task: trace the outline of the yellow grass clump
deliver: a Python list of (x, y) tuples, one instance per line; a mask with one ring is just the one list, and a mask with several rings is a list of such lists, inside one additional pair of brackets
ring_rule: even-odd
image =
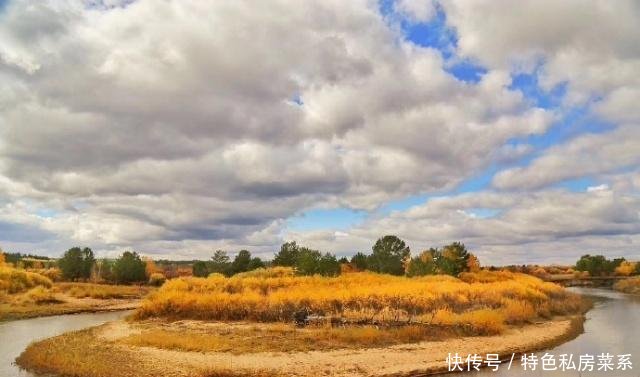
[(30, 269), (25, 269), (29, 272), (31, 272), (39, 274), (48, 278), (53, 282), (57, 282), (62, 280), (62, 273), (60, 269), (58, 268), (38, 268), (40, 269), (32, 268), (28, 268)]
[(56, 289), (70, 296), (77, 298), (113, 299), (140, 298), (149, 292), (149, 287), (133, 286), (111, 285), (87, 283), (56, 283)]
[(135, 314), (135, 318), (164, 317), (182, 319), (223, 320), (243, 320), (263, 322), (290, 322), (301, 311), (352, 323), (411, 322), (428, 322), (432, 318), (434, 324), (471, 327), (479, 333), (495, 333), (500, 331), (506, 323), (517, 323), (554, 315), (574, 313), (580, 310), (580, 299), (557, 285), (544, 282), (532, 276), (517, 273), (484, 271), (462, 274), (460, 279), (442, 275), (411, 278), (363, 272), (334, 277), (306, 276), (294, 276), (290, 269), (256, 271), (227, 278), (221, 275), (213, 275), (207, 278), (185, 278), (168, 281), (156, 293), (149, 295)]
[(636, 294), (640, 294), (640, 277), (635, 277), (616, 282), (613, 287), (616, 290), (625, 293)]
[(52, 281), (48, 278), (39, 274), (11, 267), (7, 265), (2, 265), (0, 268), (0, 290), (10, 294), (20, 293), (35, 287), (40, 286), (47, 288), (52, 287)]

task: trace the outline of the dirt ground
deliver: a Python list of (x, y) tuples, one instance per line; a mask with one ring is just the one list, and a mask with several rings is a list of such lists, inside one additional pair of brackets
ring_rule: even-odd
[[(546, 348), (576, 336), (582, 331), (582, 319), (575, 317), (562, 319), (516, 328), (511, 328), (501, 335), (493, 336), (455, 338), (442, 341), (431, 341), (380, 348), (284, 353), (267, 352), (233, 355), (229, 353), (213, 352), (200, 353), (168, 350), (146, 347), (128, 347), (129, 352), (134, 352), (137, 357), (152, 364), (157, 362), (170, 367), (176, 375), (194, 375), (195, 371), (230, 370), (238, 371), (265, 370), (280, 376), (373, 376), (406, 375), (414, 373), (425, 373), (447, 370), (445, 359), (449, 353), (484, 355), (488, 353), (497, 353), (507, 358), (513, 353), (521, 353)], [(99, 327), (97, 334), (101, 341), (115, 341), (141, 331), (139, 326), (125, 321), (118, 321)], [(173, 325), (186, 331), (204, 326), (220, 326), (220, 323), (212, 323), (192, 321), (182, 321)]]

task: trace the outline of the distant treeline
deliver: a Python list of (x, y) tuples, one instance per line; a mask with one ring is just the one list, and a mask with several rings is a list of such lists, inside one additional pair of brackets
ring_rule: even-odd
[(377, 240), (373, 246), (371, 254), (359, 252), (349, 259), (343, 257), (339, 261), (334, 254), (321, 252), (317, 250), (298, 245), (295, 241), (284, 243), (271, 261), (264, 261), (257, 257), (253, 257), (249, 251), (241, 250), (232, 261), (226, 251), (218, 250), (209, 261), (198, 261), (193, 264), (193, 276), (206, 277), (212, 273), (218, 273), (229, 276), (267, 266), (285, 266), (294, 267), (299, 275), (309, 275), (336, 276), (344, 272), (363, 271), (367, 270), (375, 272), (396, 275), (419, 276), (433, 274), (449, 274), (455, 276), (462, 272), (479, 269), (479, 263), (477, 258), (467, 250), (463, 243), (455, 242), (440, 249), (436, 248), (431, 248), (412, 258), (410, 249), (403, 240), (393, 235), (387, 235)]
[(640, 274), (640, 263), (628, 261), (624, 258), (619, 258), (609, 259), (602, 255), (593, 255), (585, 254), (576, 263), (576, 270), (586, 272), (591, 276), (599, 276), (618, 275), (627, 276)]
[(28, 259), (39, 260), (47, 261), (51, 259), (51, 258), (45, 256), (41, 256), (29, 254), (13, 253), (4, 253), (6, 263), (10, 263), (15, 264), (20, 261), (24, 259)]
[[(96, 259), (93, 252), (90, 248), (75, 247), (68, 250), (55, 263), (63, 280), (72, 281), (90, 281), (123, 284), (150, 281), (157, 285), (165, 279), (186, 276), (206, 277), (215, 272), (227, 276), (271, 266), (282, 266), (293, 267), (299, 275), (309, 275), (336, 276), (344, 272), (369, 271), (385, 274), (415, 276), (435, 274), (447, 274), (455, 276), (462, 272), (480, 269), (478, 259), (466, 249), (464, 244), (457, 242), (438, 248), (431, 248), (412, 257), (409, 246), (396, 235), (387, 235), (375, 241), (370, 254), (358, 252), (349, 259), (345, 257), (338, 260), (334, 254), (313, 249), (299, 245), (295, 241), (282, 244), (272, 260), (264, 260), (253, 256), (249, 250), (240, 250), (232, 259), (225, 250), (217, 250), (209, 260), (178, 261), (164, 260), (155, 261), (142, 257), (136, 252), (126, 251), (116, 259)], [(6, 255), (7, 262), (27, 268), (37, 268), (50, 267), (55, 262), (44, 264), (36, 261), (36, 265), (25, 265), (36, 260), (46, 261), (51, 258), (14, 253)]]

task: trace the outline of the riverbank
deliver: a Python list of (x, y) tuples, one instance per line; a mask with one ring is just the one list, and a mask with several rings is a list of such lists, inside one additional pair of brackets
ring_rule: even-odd
[[(449, 353), (484, 355), (490, 353), (509, 355), (549, 348), (574, 338), (582, 332), (584, 316), (576, 315), (534, 324), (508, 328), (501, 335), (456, 337), (438, 341), (427, 341), (383, 347), (300, 352), (198, 352), (131, 345), (127, 340), (133, 335), (140, 334), (149, 329), (150, 324), (118, 321), (94, 328), (66, 334), (30, 345), (17, 360), (20, 366), (41, 373), (69, 374), (85, 377), (122, 377), (129, 376), (148, 377), (160, 375), (181, 377), (236, 376), (260, 375), (267, 376), (297, 376), (308, 377), (321, 375), (342, 376), (397, 376), (433, 373), (447, 371), (446, 358)], [(196, 333), (204, 327), (220, 326), (220, 323), (190, 321), (189, 323), (153, 323), (154, 326), (190, 328), (185, 334)]]
[(150, 292), (152, 288), (137, 286), (123, 286), (82, 283), (55, 283), (48, 289), (37, 287), (26, 292), (0, 296), (0, 322), (56, 315), (84, 313), (93, 313), (128, 310), (136, 309), (140, 306), (142, 298)]
[(86, 313), (95, 313), (120, 311), (137, 309), (140, 305), (142, 299), (110, 299), (106, 300), (92, 299), (74, 299), (70, 298), (69, 301), (51, 304), (41, 305), (31, 303), (22, 305), (8, 304), (0, 304), (0, 322), (59, 315)]

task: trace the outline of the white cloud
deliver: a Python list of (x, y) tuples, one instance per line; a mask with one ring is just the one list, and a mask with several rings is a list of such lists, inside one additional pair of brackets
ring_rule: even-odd
[[(456, 58), (479, 62), (489, 70), (476, 85), (458, 80), (444, 69), (447, 64), (439, 51), (407, 42), (396, 24), (379, 13), (376, 1), (297, 2), (104, 1), (99, 3), (9, 1), (0, 14), (0, 226), (9, 236), (0, 237), (6, 246), (55, 254), (76, 242), (110, 253), (125, 246), (162, 256), (194, 257), (207, 255), (213, 248), (247, 248), (266, 254), (284, 239), (297, 238), (343, 253), (370, 248), (372, 240), (385, 233), (399, 233), (424, 246), (464, 238), (495, 258), (510, 246), (516, 255), (532, 245), (542, 253), (555, 245), (569, 250), (569, 238), (580, 244), (597, 245), (597, 235), (619, 249), (636, 239), (637, 229), (623, 221), (637, 204), (629, 193), (639, 188), (637, 177), (619, 175), (639, 163), (637, 94), (639, 85), (637, 3), (528, 1), (522, 3), (441, 1), (447, 20), (459, 35)], [(494, 187), (515, 192), (477, 193), (432, 200), (424, 206), (367, 221), (367, 227), (299, 233), (286, 230), (286, 219), (308, 208), (337, 206), (371, 210), (391, 200), (426, 192), (447, 192), (487, 168), (500, 169), (528, 155), (536, 156), (529, 165), (502, 170), (493, 180)], [(543, 135), (563, 112), (535, 108), (521, 92), (509, 88), (513, 71), (532, 69), (542, 61), (539, 80), (545, 89), (568, 81), (567, 106), (598, 96), (593, 113), (615, 124), (612, 132), (580, 136), (541, 152), (522, 140), (531, 135)], [(586, 176), (606, 179), (611, 189), (579, 194), (535, 191), (559, 181)], [(433, 1), (396, 1), (394, 11), (416, 23), (432, 19), (437, 11)], [(477, 208), (500, 209), (497, 216), (472, 216)]]

